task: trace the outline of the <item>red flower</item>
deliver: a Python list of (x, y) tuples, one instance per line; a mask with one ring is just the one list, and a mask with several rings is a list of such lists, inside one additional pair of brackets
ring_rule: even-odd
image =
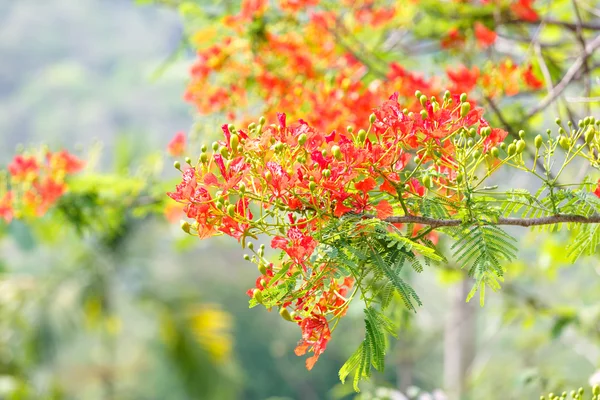
[(50, 153), (49, 151), (46, 155), (46, 158), (51, 169), (55, 172), (64, 172), (68, 174), (73, 174), (80, 171), (85, 165), (85, 162), (81, 160), (64, 149), (63, 151), (55, 153)]
[(539, 20), (539, 17), (537, 13), (533, 8), (533, 4), (534, 0), (516, 0), (510, 7), (511, 11), (519, 18), (523, 20), (531, 22), (535, 22)]
[(446, 49), (455, 48), (462, 46), (465, 42), (465, 38), (459, 30), (455, 26), (447, 32), (446, 36), (442, 39), (440, 44), (442, 49)]
[(454, 93), (461, 93), (463, 92), (468, 93), (472, 91), (476, 86), (480, 75), (480, 69), (475, 65), (471, 71), (463, 65), (459, 65), (454, 71), (447, 67), (446, 73), (452, 84), (450, 91)]
[(295, 350), (295, 354), (299, 356), (304, 355), (309, 348), (313, 351), (314, 355), (306, 360), (306, 367), (309, 371), (313, 368), (319, 357), (325, 350), (327, 343), (331, 338), (331, 334), (327, 319), (321, 315), (314, 315), (304, 319), (299, 323), (302, 330), (302, 338)]
[(600, 178), (597, 183), (597, 186), (593, 193), (600, 198)]
[(9, 165), (8, 170), (12, 177), (18, 180), (31, 180), (35, 179), (37, 173), (39, 168), (37, 160), (34, 156), (25, 156), (17, 155)]
[(543, 82), (534, 75), (533, 70), (533, 66), (529, 64), (528, 68), (523, 71), (523, 75), (522, 75), (526, 85), (531, 88), (537, 90), (537, 89), (541, 89), (543, 86)]
[(481, 22), (477, 21), (474, 26), (474, 32), (480, 46), (486, 48), (492, 45), (497, 39), (497, 35), (495, 31), (489, 29), (484, 25)]
[(276, 236), (272, 239), (271, 246), (273, 248), (277, 248), (283, 250), (298, 264), (302, 265), (306, 258), (312, 254), (316, 247), (317, 243), (312, 236), (305, 234), (299, 229), (296, 226), (289, 229), (287, 234), (288, 238)]
[(14, 214), (13, 215), (12, 201), (13, 197), (12, 192), (8, 191), (0, 200), (0, 218), (6, 222), (10, 222), (13, 218)]
[(186, 137), (184, 132), (178, 132), (169, 143), (167, 147), (167, 150), (170, 155), (174, 157), (180, 156), (184, 154), (186, 147)]

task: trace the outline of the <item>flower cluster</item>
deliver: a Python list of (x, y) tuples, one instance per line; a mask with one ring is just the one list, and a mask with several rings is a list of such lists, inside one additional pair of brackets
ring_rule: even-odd
[(9, 223), (14, 217), (31, 216), (42, 216), (67, 190), (66, 178), (70, 175), (79, 172), (84, 166), (84, 162), (68, 152), (64, 150), (54, 153), (49, 151), (36, 153), (16, 155), (8, 167), (8, 179), (3, 179), (0, 183), (0, 218)]
[[(393, 92), (398, 92), (403, 103), (409, 110), (418, 111), (419, 104), (411, 96), (417, 88), (427, 95), (440, 95), (446, 86), (454, 92), (471, 92), (477, 87), (483, 88), (484, 94), (491, 96), (502, 94), (513, 95), (525, 88), (539, 90), (542, 86), (529, 65), (520, 66), (510, 59), (499, 64), (488, 64), (480, 71), (476, 66), (469, 70), (461, 66), (449, 67), (447, 80), (430, 78), (409, 70), (396, 62), (387, 62), (369, 55), (370, 50), (361, 45), (357, 35), (368, 31), (373, 35), (382, 34), (392, 26), (402, 28), (401, 22), (407, 17), (394, 18), (407, 13), (400, 2), (394, 6), (382, 6), (372, 0), (342, 1), (332, 8), (317, 0), (292, 1), (284, 0), (271, 4), (265, 0), (245, 0), (238, 14), (224, 16), (222, 23), (227, 34), (211, 41), (209, 48), (199, 42), (198, 59), (191, 69), (191, 79), (184, 98), (195, 105), (200, 114), (225, 113), (230, 120), (245, 120), (258, 102), (266, 116), (273, 119), (278, 110), (288, 110), (289, 119), (305, 118), (314, 128), (326, 131), (341, 130), (348, 124), (357, 125), (368, 118), (371, 105), (381, 103)], [(497, 35), (488, 22), (475, 21), (471, 29), (480, 49), (494, 45)], [(466, 33), (456, 29), (442, 40), (442, 48), (463, 47)], [(530, 2), (514, 1), (524, 7)]]
[[(279, 307), (283, 317), (298, 324), (303, 331), (297, 354), (313, 353), (306, 366), (310, 369), (324, 350), (331, 333), (330, 324), (341, 317), (353, 293), (353, 276), (341, 276), (333, 261), (319, 256), (318, 248), (326, 239), (321, 236), (324, 228), (331, 220), (353, 215), (384, 220), (394, 215), (416, 212), (414, 199), (423, 197), (428, 192), (436, 196), (459, 199), (463, 196), (461, 187), (464, 175), (482, 163), (493, 165), (498, 156), (498, 146), (508, 133), (490, 126), (483, 116), (483, 110), (467, 100), (466, 94), (454, 95), (447, 92), (442, 99), (430, 98), (417, 91), (416, 100), (422, 111), (413, 112), (401, 107), (396, 93), (370, 114), (368, 130), (348, 127), (345, 133), (335, 131), (325, 133), (302, 120), (289, 125), (285, 114), (278, 114), (278, 124), (267, 125), (264, 118), (244, 130), (223, 124), (224, 139), (212, 144), (212, 154), (205, 145), (197, 163), (182, 170), (182, 181), (169, 196), (184, 205), (184, 211), (191, 222), (182, 223), (183, 230), (203, 238), (224, 234), (235, 238), (245, 247), (249, 238), (258, 239), (259, 234), (271, 236), (271, 247), (282, 252), (277, 265), (264, 258), (264, 247), (260, 248), (251, 259), (258, 267), (261, 274), (248, 294), (268, 308)], [(457, 162), (456, 154), (469, 162)]]

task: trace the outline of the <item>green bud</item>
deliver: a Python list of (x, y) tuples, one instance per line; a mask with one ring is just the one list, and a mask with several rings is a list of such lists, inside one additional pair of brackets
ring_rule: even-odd
[(332, 147), (332, 153), (334, 157), (338, 160), (341, 160), (343, 156), (341, 150), (339, 146), (335, 145), (333, 146)]
[(371, 113), (369, 118), (370, 124), (373, 124), (374, 123), (376, 119), (376, 115), (373, 113)]
[(365, 130), (363, 129), (362, 129), (358, 131), (358, 139), (360, 143), (364, 143), (364, 142), (366, 139), (367, 134)]
[(239, 143), (239, 137), (237, 134), (232, 134), (230, 137), (230, 141), (229, 141), (231, 149), (235, 151), (236, 151), (238, 147)]
[(520, 139), (523, 139), (525, 136), (525, 132), (524, 130), (520, 130), (518, 133)]
[(543, 139), (541, 135), (538, 134), (535, 138), (534, 140), (534, 144), (536, 148), (536, 149), (540, 149), (543, 143)]
[(231, 133), (235, 132), (235, 126), (232, 124), (228, 124), (227, 129), (228, 127), (228, 129)]
[(248, 125), (248, 130), (254, 130), (256, 127), (256, 123), (253, 122)]
[(262, 292), (258, 289), (254, 289), (253, 294), (253, 298), (258, 302), (256, 303), (262, 304), (263, 300)]
[(515, 144), (511, 143), (508, 147), (507, 149), (507, 153), (509, 157), (512, 156), (516, 153), (516, 148)]
[(505, 150), (507, 145), (505, 144), (507, 143), (501, 142), (499, 146), (500, 146), (501, 149)]
[(600, 395), (600, 386), (596, 385), (594, 385), (592, 389), (592, 391), (593, 395), (598, 396)]
[(280, 316), (284, 319), (288, 321), (293, 322), (293, 319), (287, 308), (281, 308), (279, 311)]
[(201, 152), (203, 152), (203, 153), (207, 151), (207, 147), (206, 144), (202, 144), (201, 148)]
[(594, 140), (595, 136), (595, 130), (592, 126), (591, 128), (590, 126), (584, 135), (585, 143), (588, 144), (589, 144)]
[(239, 189), (240, 193), (245, 193), (246, 191), (246, 186), (242, 181), (238, 186), (238, 191)]
[(499, 151), (497, 147), (492, 147), (490, 151), (491, 155), (496, 158), (499, 156)]
[(524, 140), (523, 139), (519, 139), (521, 140), (518, 140), (516, 146), (516, 150), (518, 154), (522, 153), (526, 148), (526, 144)]
[(585, 124), (584, 125), (584, 121), (580, 120), (578, 122), (578, 126), (579, 128), (583, 128)]
[(217, 142), (213, 142), (212, 145), (213, 152), (214, 150), (215, 152), (218, 151), (219, 147), (219, 144)]
[(448, 90), (447, 89), (444, 93), (444, 100), (447, 100), (451, 98), (451, 92)]
[(566, 136), (560, 136), (558, 140), (558, 145), (559, 143), (560, 147), (566, 150), (568, 150), (570, 145), (569, 140)]
[(491, 128), (489, 127), (485, 127), (481, 129), (481, 135), (482, 137), (486, 137), (490, 135), (491, 133)]
[(180, 226), (181, 228), (184, 232), (189, 234), (190, 232), (191, 226), (188, 221), (182, 220), (180, 222)]
[(322, 174), (325, 178), (329, 178), (331, 175), (331, 171), (328, 169), (324, 169), (322, 173)]
[(265, 178), (267, 182), (270, 182), (272, 178), (272, 175), (270, 171), (267, 171), (265, 174)]
[(173, 163), (175, 169), (180, 170), (181, 170), (181, 165), (179, 161), (175, 161), (174, 164)]
[(419, 100), (422, 106), (425, 107), (427, 103), (427, 96), (423, 95), (421, 96), (420, 96)]
[(207, 163), (208, 161), (208, 154), (206, 153), (202, 153), (200, 156), (200, 161), (203, 163)]
[(225, 147), (224, 146), (220, 148), (219, 153), (220, 153), (222, 157), (227, 158), (229, 155), (229, 150)]
[(421, 110), (420, 114), (422, 119), (424, 120), (427, 119), (428, 115), (427, 111), (423, 110)]
[(481, 155), (481, 151), (479, 150), (475, 150), (473, 153), (473, 157), (474, 159), (478, 159)]
[(266, 266), (261, 262), (259, 262), (257, 266), (258, 270), (259, 271), (261, 275), (265, 275), (267, 272)]
[(463, 182), (464, 177), (462, 173), (458, 173), (456, 177), (456, 182), (459, 184)]
[(316, 183), (314, 181), (310, 181), (308, 186), (310, 191), (312, 192), (313, 191), (316, 189)]
[(266, 118), (263, 116), (262, 115), (259, 119), (259, 124), (263, 126), (264, 126), (264, 125), (266, 122)]
[(430, 175), (425, 175), (422, 180), (423, 184), (426, 188), (431, 188), (432, 184), (432, 180)]
[(298, 140), (298, 144), (301, 146), (305, 144), (307, 140), (307, 135), (303, 133), (304, 134), (299, 135)]
[(248, 254), (244, 254), (243, 257), (244, 260), (248, 261), (250, 260), (250, 256)]
[(419, 164), (421, 161), (420, 157), (419, 156), (415, 156), (413, 159), (413, 160), (415, 164)]
[(470, 103), (463, 102), (461, 106), (460, 112), (460, 116), (464, 118), (465, 117), (467, 116), (471, 109)]
[(321, 151), (322, 156), (325, 157), (327, 156), (327, 151), (328, 150), (324, 149)]
[(467, 101), (467, 95), (466, 93), (462, 93), (460, 96), (460, 101), (463, 103)]
[(420, 90), (416, 90), (415, 93), (415, 97), (418, 99), (420, 99), (423, 94), (422, 93)]
[(349, 125), (346, 129), (347, 129), (347, 132), (351, 133), (355, 130), (354, 129), (353, 127)]
[(191, 158), (189, 157), (185, 157), (184, 161), (189, 165), (191, 166)]
[(227, 213), (229, 216), (233, 218), (235, 215), (235, 206), (232, 204), (230, 204), (227, 208)]
[(555, 122), (558, 126), (562, 125), (562, 122), (560, 118), (556, 118), (555, 121)]
[(474, 145), (474, 141), (471, 139), (470, 138), (467, 142), (467, 146), (470, 147), (472, 147)]

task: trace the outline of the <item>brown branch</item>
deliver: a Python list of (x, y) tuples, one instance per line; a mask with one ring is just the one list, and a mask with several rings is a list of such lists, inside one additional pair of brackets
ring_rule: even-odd
[[(549, 25), (560, 26), (570, 30), (575, 31), (579, 28), (587, 30), (592, 30), (596, 31), (600, 30), (600, 24), (593, 23), (589, 22), (581, 22), (581, 24), (577, 23), (578, 22), (563, 21), (551, 19), (544, 19), (543, 22), (545, 25)], [(503, 22), (500, 24), (513, 25), (529, 24), (538, 25), (542, 21), (527, 21), (518, 19), (520, 20), (515, 20), (501, 21)]]
[(527, 115), (527, 119), (531, 118), (556, 100), (564, 91), (576, 76), (587, 60), (590, 54), (595, 50), (600, 47), (600, 36), (597, 36), (595, 39), (588, 43), (585, 49), (567, 71), (562, 79), (546, 97), (539, 102), (537, 106), (532, 109)]
[[(486, 225), (494, 225), (517, 226), (526, 227), (557, 224), (561, 223), (600, 224), (600, 214), (595, 214), (588, 217), (580, 215), (559, 214), (554, 216), (535, 218), (513, 218), (501, 217), (496, 220), (483, 221), (476, 221)], [(427, 217), (406, 215), (408, 216), (394, 216), (383, 219), (386, 223), (416, 223), (429, 226), (433, 228), (459, 226), (466, 223), (458, 219), (439, 219)], [(364, 215), (364, 217), (371, 218), (376, 218), (372, 215)]]

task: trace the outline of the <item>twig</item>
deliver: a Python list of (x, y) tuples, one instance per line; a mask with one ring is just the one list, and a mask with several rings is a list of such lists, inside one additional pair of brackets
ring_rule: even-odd
[(597, 36), (595, 39), (588, 43), (584, 51), (576, 60), (566, 72), (562, 79), (546, 97), (540, 101), (541, 102), (527, 114), (527, 119), (532, 117), (544, 109), (550, 104), (555, 101), (557, 97), (561, 95), (575, 77), (587, 59), (590, 54), (600, 46), (600, 36)]
[[(509, 226), (517, 226), (526, 227), (557, 224), (562, 223), (596, 224), (600, 223), (600, 214), (595, 214), (587, 217), (581, 215), (559, 214), (554, 216), (535, 218), (520, 218), (500, 217), (495, 220), (473, 221), (484, 225), (491, 225), (498, 226), (502, 225)], [(408, 216), (394, 216), (383, 219), (386, 223), (416, 223), (429, 226), (433, 228), (459, 226), (465, 224), (465, 221), (458, 219), (439, 219), (427, 217), (407, 215)], [(362, 215), (366, 218), (375, 218), (375, 215)]]

